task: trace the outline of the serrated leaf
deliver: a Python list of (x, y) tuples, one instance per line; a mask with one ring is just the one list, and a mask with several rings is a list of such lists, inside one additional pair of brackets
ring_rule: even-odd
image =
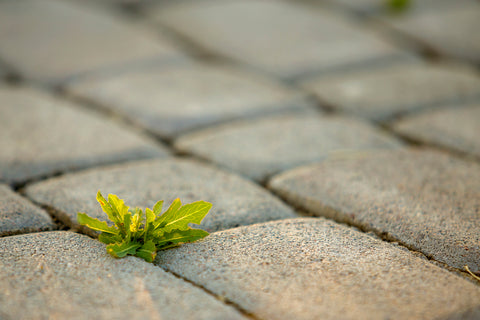
[(108, 201), (111, 207), (114, 212), (118, 213), (120, 220), (123, 220), (123, 218), (128, 212), (129, 207), (124, 204), (124, 200), (118, 198), (118, 196), (112, 194), (108, 194)]
[(109, 244), (119, 242), (123, 241), (122, 240), (122, 239), (118, 234), (116, 235), (103, 232), (99, 235), (98, 240), (101, 242), (105, 244)]
[(111, 234), (119, 234), (118, 230), (114, 227), (110, 227), (105, 221), (101, 221), (97, 219), (91, 217), (84, 213), (77, 213), (77, 220), (79, 224), (84, 225), (88, 227), (93, 230), (104, 232)]
[(141, 247), (141, 244), (133, 242), (125, 242), (118, 244), (119, 243), (111, 244), (107, 245), (107, 252), (116, 258), (121, 258), (126, 256), (127, 255), (135, 255), (137, 249)]
[(155, 212), (148, 208), (145, 209), (146, 220), (146, 224), (153, 222), (155, 220), (156, 216)]
[(211, 203), (203, 201), (198, 201), (193, 203), (182, 206), (182, 207), (167, 218), (166, 223), (163, 224), (163, 227), (167, 233), (173, 230), (188, 230), (188, 223), (200, 224), (203, 219), (212, 207)]
[(106, 213), (110, 220), (116, 224), (120, 222), (119, 219), (120, 219), (116, 213), (113, 210), (108, 202), (103, 196), (100, 191), (98, 191), (96, 196), (96, 200), (98, 201), (101, 206), (103, 211)]
[(176, 198), (172, 203), (168, 209), (156, 220), (155, 220), (153, 224), (155, 229), (163, 227), (168, 221), (171, 221), (175, 214), (180, 208), (181, 206), (181, 202), (179, 198)]
[[(140, 227), (144, 219), (143, 216), (143, 212), (141, 209), (137, 208), (135, 208), (135, 212), (132, 217), (131, 220), (130, 231), (135, 234), (137, 232), (140, 230)], [(129, 211), (130, 213), (133, 211)]]
[(198, 229), (192, 229), (190, 228), (186, 230), (176, 230), (166, 233), (164, 233), (162, 237), (156, 241), (157, 247), (159, 249), (163, 249), (167, 246), (174, 244), (192, 242), (200, 239), (205, 237), (210, 234), (204, 230)]
[(160, 216), (161, 214), (162, 209), (164, 201), (165, 200), (161, 200), (159, 201), (155, 204), (153, 208), (153, 212), (155, 213), (155, 216)]
[(152, 262), (155, 258), (156, 254), (156, 247), (154, 242), (150, 240), (137, 250), (135, 255), (143, 259), (148, 262)]

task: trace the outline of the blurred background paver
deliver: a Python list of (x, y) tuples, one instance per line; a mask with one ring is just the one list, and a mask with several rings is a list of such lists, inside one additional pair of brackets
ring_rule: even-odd
[(196, 132), (182, 136), (175, 142), (175, 147), (182, 151), (190, 153), (213, 162), (257, 181), (261, 181), (273, 174), (297, 166), (322, 160), (332, 153), (339, 153), (351, 151), (386, 148), (391, 149), (401, 147), (401, 142), (362, 121), (349, 118), (335, 117), (316, 115), (288, 115), (266, 118), (253, 121), (233, 123)]
[(54, 208), (59, 211), (59, 218), (69, 224), (77, 225), (76, 218), (78, 212), (83, 212), (106, 221), (106, 216), (94, 198), (99, 189), (105, 197), (109, 193), (115, 194), (125, 201), (128, 206), (151, 207), (160, 199), (165, 200), (164, 211), (174, 199), (179, 198), (184, 204), (200, 200), (211, 202), (214, 206), (202, 222), (201, 227), (209, 232), (223, 229), (272, 220), (296, 217), (295, 213), (278, 199), (253, 183), (238, 176), (221, 171), (213, 167), (194, 161), (173, 158), (164, 160), (150, 160), (85, 171), (49, 180), (28, 186), (25, 193), (37, 202)]
[(480, 28), (480, 3), (477, 1), (469, 1), (445, 7), (433, 5), (429, 10), (406, 12), (401, 15), (385, 17), (382, 21), (392, 28), (417, 41), (422, 45), (439, 54), (452, 58), (461, 59), (480, 65), (480, 34), (478, 31)]
[(35, 206), (27, 200), (17, 194), (6, 185), (0, 184), (0, 237), (5, 236), (22, 233), (50, 230), (55, 226), (47, 212)]
[(227, 230), (210, 235), (202, 242), (167, 251), (156, 257), (155, 263), (184, 277), (233, 302), (262, 319), (435, 319), (473, 312), (479, 313), (480, 288), (471, 283), (387, 243), (327, 220), (302, 218), (278, 221)]
[(84, 109), (36, 89), (28, 88), (20, 88), (0, 87), (0, 155), (0, 181), (5, 181), (11, 184), (18, 184), (34, 178), (80, 168), (135, 159), (158, 157), (165, 157), (169, 153), (160, 144), (145, 136), (134, 132), (130, 132), (117, 123), (96, 113)]
[(305, 94), (287, 87), (276, 81), (238, 68), (201, 64), (183, 64), (178, 66), (145, 69), (126, 73), (111, 77), (85, 78), (68, 86), (68, 92), (77, 97), (83, 98), (123, 115), (163, 138), (171, 138), (182, 132), (238, 118), (247, 118), (272, 113), (300, 110), (313, 106), (307, 100)]
[(398, 241), (435, 259), (462, 270), (466, 264), (474, 272), (480, 272), (480, 222), (478, 218), (480, 206), (480, 164), (459, 159), (439, 152), (411, 150), (399, 150), (386, 152), (372, 152), (295, 169), (272, 178), (270, 185), (272, 189), (293, 204), (306, 210), (315, 215), (328, 217), (340, 221), (349, 223), (368, 231), (373, 231), (389, 239)]
[(352, 21), (320, 9), (312, 10), (297, 5), (293, 2), (244, 0), (240, 1), (219, 1), (192, 1), (170, 6), (161, 6), (151, 14), (154, 20), (178, 32), (209, 51), (241, 62), (285, 79), (295, 79), (311, 73), (358, 65), (375, 60), (400, 58), (403, 53), (368, 30)]
[(153, 265), (135, 257), (128, 257), (124, 259), (114, 259), (106, 253), (105, 245), (84, 235), (68, 232), (56, 231), (0, 238), (0, 302), (0, 318), (5, 319), (185, 319), (246, 319), (233, 308), (224, 304), (202, 290), (176, 277)]
[(120, 66), (124, 64), (146, 59), (170, 59), (180, 54), (165, 39), (161, 39), (160, 35), (130, 24), (126, 21), (93, 10), (72, 1), (40, 0), (6, 0), (0, 2), (0, 56), (25, 77), (46, 82), (56, 83), (84, 73), (101, 69)]
[(464, 66), (459, 66), (443, 64), (428, 64), (412, 63), (406, 64), (402, 63), (375, 69), (364, 69), (363, 71), (342, 73), (310, 80), (305, 82), (304, 86), (317, 95), (319, 99), (333, 108), (342, 112), (377, 121), (385, 121), (402, 114), (423, 109), (441, 106), (445, 104), (474, 100), (480, 100), (480, 74)]
[(430, 144), (461, 152), (476, 157), (480, 159), (480, 104), (472, 105), (453, 105), (449, 108), (421, 113), (421, 114), (403, 119), (394, 124), (393, 128), (396, 132), (413, 140), (419, 141), (426, 144)]

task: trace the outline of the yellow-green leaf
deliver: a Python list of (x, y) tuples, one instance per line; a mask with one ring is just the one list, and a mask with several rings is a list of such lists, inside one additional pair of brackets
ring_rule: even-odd
[(181, 206), (181, 202), (179, 198), (176, 198), (172, 203), (168, 209), (156, 220), (155, 220), (153, 224), (155, 229), (163, 227), (168, 221), (171, 221), (175, 214), (180, 208)]
[(126, 256), (127, 255), (135, 255), (137, 249), (141, 247), (141, 244), (132, 242), (125, 242), (118, 244), (119, 243), (111, 244), (107, 245), (107, 252), (116, 258), (121, 258)]
[(200, 224), (203, 219), (212, 207), (211, 203), (203, 201), (198, 201), (193, 203), (185, 205), (169, 216), (164, 223), (163, 227), (167, 233), (173, 230), (188, 230), (188, 223)]
[(166, 246), (169, 246), (173, 244), (192, 242), (200, 239), (205, 237), (210, 234), (204, 230), (198, 229), (192, 229), (190, 228), (186, 230), (175, 230), (171, 232), (164, 233), (162, 237), (156, 241), (158, 249), (162, 249)]
[(115, 235), (119, 233), (117, 229), (114, 227), (110, 227), (105, 221), (101, 221), (97, 219), (91, 217), (84, 213), (77, 213), (77, 220), (79, 224), (84, 225), (88, 227), (93, 230), (104, 232), (111, 234), (115, 234)]
[(153, 241), (149, 240), (151, 241), (148, 241), (141, 247), (137, 250), (135, 255), (143, 259), (148, 262), (152, 262), (155, 258), (156, 254), (156, 247)]

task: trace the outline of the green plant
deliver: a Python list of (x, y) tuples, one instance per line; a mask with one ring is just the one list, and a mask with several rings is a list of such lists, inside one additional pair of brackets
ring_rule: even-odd
[(161, 215), (163, 200), (156, 203), (152, 209), (146, 208), (144, 213), (139, 207), (131, 210), (124, 202), (115, 195), (109, 194), (107, 201), (98, 190), (96, 198), (103, 210), (114, 224), (110, 226), (105, 222), (91, 217), (84, 213), (77, 213), (78, 224), (84, 225), (93, 230), (100, 231), (99, 240), (107, 245), (107, 252), (116, 258), (121, 258), (127, 255), (135, 255), (149, 262), (153, 261), (158, 250), (166, 249), (183, 243), (196, 241), (210, 234), (202, 229), (193, 229), (188, 226), (189, 223), (199, 224), (211, 208), (213, 204), (203, 201), (199, 201), (188, 204), (182, 206), (180, 199), (174, 200), (168, 209)]
[(387, 0), (387, 4), (391, 11), (401, 12), (407, 9), (411, 6), (411, 1), (409, 0)]

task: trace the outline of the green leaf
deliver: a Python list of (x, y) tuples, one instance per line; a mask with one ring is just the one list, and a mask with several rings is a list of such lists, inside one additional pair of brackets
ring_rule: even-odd
[(109, 193), (108, 198), (108, 202), (114, 212), (118, 213), (118, 214), (120, 221), (122, 221), (124, 216), (128, 213), (128, 211), (129, 207), (124, 204), (124, 200), (118, 198), (118, 196)]
[(156, 229), (160, 227), (163, 227), (168, 221), (172, 220), (172, 218), (179, 209), (181, 206), (181, 202), (179, 198), (176, 198), (172, 203), (168, 209), (153, 223), (154, 225), (154, 229)]
[(125, 227), (126, 240), (129, 241), (131, 240), (131, 219), (131, 214), (132, 213), (128, 212), (127, 213), (123, 215), (124, 220), (123, 221), (124, 229)]
[(188, 230), (188, 223), (200, 224), (203, 219), (212, 207), (211, 203), (203, 201), (198, 201), (193, 203), (182, 206), (182, 207), (167, 218), (166, 222), (163, 226), (166, 232), (169, 232), (176, 229), (183, 230)]
[(151, 240), (149, 240), (141, 247), (137, 250), (135, 255), (143, 259), (148, 262), (152, 262), (155, 259), (156, 255), (156, 248), (155, 243)]
[(135, 255), (137, 249), (141, 247), (141, 243), (127, 242), (123, 242), (119, 244), (118, 243), (112, 244), (107, 245), (107, 252), (116, 258), (121, 258), (126, 256), (127, 255)]
[(155, 213), (155, 216), (160, 216), (164, 201), (162, 200), (160, 201), (159, 201), (155, 204), (153, 208), (153, 212)]
[(115, 235), (118, 234), (118, 230), (114, 227), (110, 227), (105, 221), (101, 221), (97, 219), (91, 217), (84, 213), (77, 213), (77, 220), (79, 224), (84, 225), (88, 227), (93, 230), (104, 232)]
[(148, 208), (145, 209), (146, 219), (146, 224), (153, 222), (155, 220), (156, 216), (155, 212)]
[(105, 244), (109, 244), (119, 242), (123, 241), (122, 240), (122, 239), (118, 234), (116, 235), (103, 232), (99, 235), (98, 240), (101, 242)]
[(96, 199), (100, 204), (102, 208), (102, 210), (106, 213), (110, 220), (116, 224), (120, 222), (119, 219), (118, 215), (115, 213), (108, 202), (103, 196), (99, 190), (97, 193)]
[(173, 244), (192, 242), (200, 239), (205, 237), (210, 234), (204, 230), (198, 229), (192, 229), (190, 228), (186, 230), (175, 230), (171, 232), (166, 233), (159, 239), (156, 242), (158, 249), (162, 249)]

